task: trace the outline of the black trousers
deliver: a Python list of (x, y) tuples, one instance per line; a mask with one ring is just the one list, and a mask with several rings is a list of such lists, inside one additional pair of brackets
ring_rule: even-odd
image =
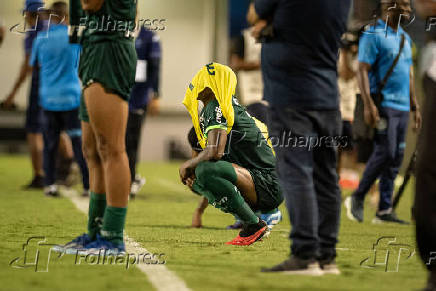
[(269, 136), (277, 156), (277, 171), (284, 195), (292, 226), (290, 237), (292, 242), (291, 253), (300, 258), (313, 258), (330, 259), (336, 257), (336, 246), (339, 228), (341, 204), (341, 196), (336, 169), (337, 165), (337, 143), (340, 139), (342, 122), (340, 112), (336, 110), (330, 111), (312, 111), (296, 110), (289, 107), (281, 108), (272, 107), (269, 112), (268, 121)]
[(416, 173), (416, 193), (414, 211), (416, 222), (416, 238), (421, 257), (424, 262), (430, 270), (436, 271), (436, 155), (434, 147), (436, 144), (436, 131), (434, 127), (436, 122), (436, 82), (425, 75), (423, 83), (426, 96), (425, 106), (423, 106), (423, 127), (421, 131), (418, 148), (418, 157)]
[(144, 109), (137, 110), (133, 110), (129, 111), (126, 133), (126, 150), (129, 162), (129, 166), (131, 175), (131, 179), (132, 183), (135, 179), (138, 149), (141, 137), (142, 126), (146, 116), (146, 112), (147, 108), (145, 106)]
[(65, 130), (71, 140), (75, 159), (79, 166), (81, 171), (83, 185), (84, 189), (89, 189), (89, 174), (86, 162), (84, 158), (82, 150), (81, 127), (77, 109), (70, 111), (43, 111), (43, 137), (44, 141), (43, 158), (43, 166), (45, 174), (45, 186), (53, 185), (55, 182), (56, 159), (58, 151), (60, 134), (62, 130)]

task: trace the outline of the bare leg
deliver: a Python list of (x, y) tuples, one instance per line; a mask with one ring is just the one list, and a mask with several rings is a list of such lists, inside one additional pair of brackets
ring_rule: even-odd
[(59, 149), (59, 151), (63, 158), (70, 160), (74, 159), (73, 158), (73, 151), (71, 141), (67, 134), (64, 132), (62, 132), (60, 136)]
[(89, 123), (83, 121), (82, 123), (83, 152), (88, 165), (89, 173), (90, 191), (95, 193), (102, 194), (106, 192), (105, 188), (103, 165), (101, 160), (97, 149), (97, 145), (94, 133)]
[(240, 191), (246, 202), (252, 207), (256, 205), (257, 201), (257, 196), (254, 183), (251, 175), (248, 170), (236, 164), (232, 164), (235, 170), (237, 176), (237, 180), (236, 185), (237, 187)]
[(43, 165), (43, 159), (42, 155), (43, 151), (43, 141), (42, 134), (38, 133), (28, 133), (27, 136), (27, 140), (29, 147), (31, 155), (31, 159), (33, 170), (34, 176), (44, 176)]
[(86, 105), (90, 116), (90, 123), (96, 139), (98, 152), (102, 162), (103, 168), (107, 202), (108, 206), (119, 207), (126, 207), (130, 190), (130, 174), (128, 160), (125, 148), (125, 136), (128, 113), (128, 104), (117, 95), (106, 92), (104, 88), (98, 83), (94, 83), (84, 91)]

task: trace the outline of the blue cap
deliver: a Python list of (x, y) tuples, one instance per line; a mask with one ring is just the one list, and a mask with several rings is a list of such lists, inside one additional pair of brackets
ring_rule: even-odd
[(33, 12), (37, 12), (40, 8), (44, 7), (44, 0), (26, 0), (25, 3), (25, 7), (23, 11)]

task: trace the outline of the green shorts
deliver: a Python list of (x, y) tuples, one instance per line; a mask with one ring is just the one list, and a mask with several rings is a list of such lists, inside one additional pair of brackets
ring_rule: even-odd
[[(107, 91), (118, 95), (124, 100), (128, 101), (130, 93), (135, 81), (135, 77), (137, 56), (133, 40), (125, 38), (120, 38), (119, 40), (113, 41), (91, 42), (84, 42), (79, 67), (79, 76), (85, 89), (93, 83), (100, 83)], [(82, 121), (89, 122), (89, 118), (85, 104), (84, 99), (82, 94), (79, 116)]]
[(250, 173), (254, 182), (256, 192), (257, 196), (257, 204), (254, 210), (256, 211), (267, 212), (272, 210), (278, 207), (282, 203), (284, 199), (282, 191), (279, 182), (276, 171), (268, 169), (247, 169)]

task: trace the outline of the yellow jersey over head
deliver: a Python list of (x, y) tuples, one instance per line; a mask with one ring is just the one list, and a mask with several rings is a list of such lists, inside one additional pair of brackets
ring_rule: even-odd
[(234, 110), (232, 104), (232, 99), (235, 94), (237, 83), (236, 74), (227, 66), (213, 62), (202, 67), (193, 78), (186, 91), (183, 103), (186, 107), (191, 116), (194, 128), (201, 147), (205, 148), (207, 143), (206, 138), (200, 128), (200, 125), (198, 113), (198, 95), (207, 87), (211, 89), (220, 106), (223, 115), (227, 121), (227, 133), (231, 133), (230, 132), (234, 123)]

